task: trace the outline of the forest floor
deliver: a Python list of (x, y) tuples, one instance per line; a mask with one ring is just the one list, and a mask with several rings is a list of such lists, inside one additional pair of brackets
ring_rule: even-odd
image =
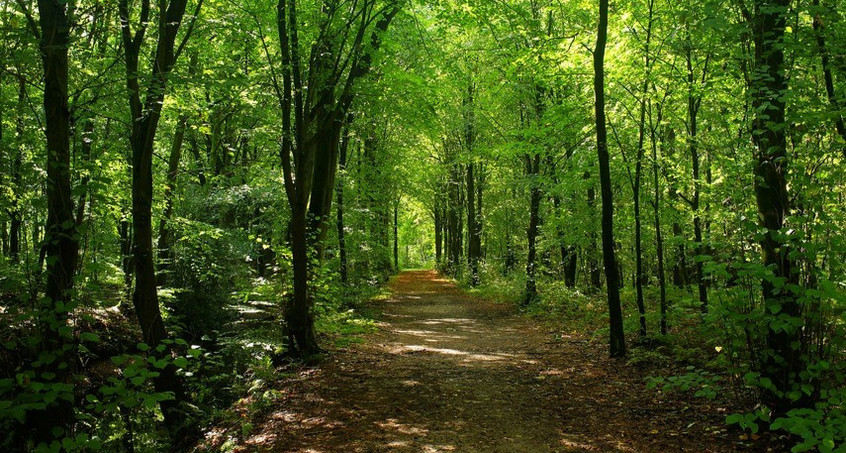
[(645, 387), (646, 370), (607, 358), (605, 344), (558, 332), (516, 312), (512, 305), (492, 303), (469, 295), (433, 271), (413, 271), (401, 273), (390, 285), (392, 297), (372, 303), (379, 314), (379, 331), (365, 335), (364, 342), (331, 352), (320, 366), (300, 369), (281, 384), (282, 400), (234, 451), (241, 452), (295, 452), (300, 453), (351, 452), (521, 452), (532, 453), (555, 452), (783, 452), (763, 437), (753, 441), (738, 430), (726, 428), (723, 421), (729, 408), (681, 394), (667, 394)]

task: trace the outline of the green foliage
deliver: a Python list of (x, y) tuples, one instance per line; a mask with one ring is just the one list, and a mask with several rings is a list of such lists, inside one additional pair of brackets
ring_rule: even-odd
[(668, 392), (671, 391), (694, 392), (694, 396), (714, 400), (722, 393), (723, 389), (722, 385), (723, 377), (707, 371), (698, 369), (692, 366), (688, 366), (686, 374), (667, 377), (652, 377), (647, 380), (647, 388), (656, 388), (660, 387), (662, 391)]

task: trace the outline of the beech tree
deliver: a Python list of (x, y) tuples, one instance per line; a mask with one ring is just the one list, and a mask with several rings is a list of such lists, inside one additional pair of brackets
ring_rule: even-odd
[(309, 288), (310, 268), (309, 247), (318, 259), (322, 258), (336, 176), (340, 140), (346, 116), (355, 98), (355, 83), (370, 71), (374, 56), (381, 44), (381, 34), (385, 32), (401, 6), (397, 3), (382, 4), (375, 1), (363, 1), (350, 11), (342, 7), (340, 2), (332, 0), (322, 3), (316, 41), (311, 46), (307, 63), (301, 57), (297, 0), (280, 0), (277, 6), (277, 27), (282, 64), (280, 83), (274, 72), (273, 81), (283, 118), (280, 154), (287, 198), (291, 211), (290, 231), (294, 273), (294, 292), (285, 313), (292, 351), (303, 357), (309, 357), (320, 351), (314, 332), (313, 297)]
[[(160, 3), (157, 11), (152, 10), (150, 0), (142, 0), (136, 21), (128, 1), (122, 0), (119, 4), (122, 42), (125, 50), (126, 80), (131, 118), (130, 142), (132, 150), (132, 257), (135, 267), (135, 285), (132, 299), (135, 312), (142, 331), (144, 343), (156, 349), (168, 338), (158, 300), (153, 241), (152, 214), (153, 192), (153, 150), (167, 90), (169, 76), (190, 35), (203, 1), (198, 2), (187, 31), (178, 45), (177, 38), (187, 8), (187, 0), (175, 0)], [(157, 391), (173, 393), (174, 399), (162, 401), (161, 406), (167, 425), (177, 438), (184, 435), (183, 431), (188, 429), (178, 412), (178, 403), (186, 400), (182, 383), (173, 364), (168, 364), (155, 379)], [(139, 59), (146, 53), (145, 40), (150, 24), (155, 24), (156, 44), (152, 59), (151, 75), (146, 90), (141, 87)], [(150, 14), (157, 14), (156, 20), (151, 20)]]

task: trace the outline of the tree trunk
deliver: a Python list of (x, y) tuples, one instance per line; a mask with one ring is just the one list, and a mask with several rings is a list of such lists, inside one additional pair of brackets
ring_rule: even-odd
[(398, 258), (398, 211), (399, 201), (395, 201), (393, 208), (393, 250), (394, 266), (394, 270), (398, 272), (400, 270)]
[[(130, 140), (132, 151), (132, 253), (135, 266), (135, 287), (133, 295), (133, 304), (142, 332), (142, 341), (151, 347), (152, 355), (160, 357), (170, 356), (168, 352), (157, 351), (157, 347), (168, 337), (159, 306), (153, 248), (152, 208), (153, 192), (153, 152), (156, 132), (164, 103), (168, 76), (176, 61), (175, 42), (186, 8), (186, 0), (171, 0), (159, 17), (157, 30), (158, 34), (151, 82), (142, 105), (138, 62), (143, 44), (144, 32), (148, 26), (144, 17), (139, 25), (139, 32), (134, 35), (130, 29), (129, 1), (121, 0), (119, 6), (126, 64), (126, 81), (129, 94), (130, 111), (133, 119)], [(155, 391), (173, 393), (174, 399), (160, 402), (165, 422), (172, 435), (174, 444), (181, 444), (193, 436), (192, 427), (185, 425), (184, 420), (178, 409), (179, 403), (187, 398), (175, 366), (171, 364), (164, 368), (154, 380)]]
[(642, 232), (641, 201), (640, 191), (643, 171), (643, 160), (645, 152), (646, 114), (651, 69), (650, 48), (652, 33), (654, 0), (648, 0), (648, 16), (646, 34), (644, 45), (644, 61), (645, 73), (641, 93), (638, 129), (638, 145), (636, 159), (635, 177), (633, 187), (635, 227), (635, 258), (636, 264), (634, 281), (636, 289), (636, 302), (639, 314), (640, 329), (639, 334), (644, 338), (647, 334), (646, 315), (643, 291), (645, 276), (643, 269)]
[(659, 181), (658, 138), (656, 135), (656, 127), (661, 127), (663, 113), (660, 103), (657, 109), (657, 120), (655, 125), (651, 125), (651, 146), (652, 148), (654, 197), (653, 201), (654, 221), (659, 288), (660, 294), (660, 331), (661, 335), (667, 335), (667, 313), (666, 282), (664, 256), (664, 245), (661, 226), (661, 217), (660, 213), (661, 199), (661, 189)]
[(476, 191), (474, 169), (474, 163), (467, 164), (467, 173), (466, 177), (467, 183), (467, 218), (468, 240), (468, 263), (470, 268), (471, 278), (470, 284), (475, 287), (480, 283), (479, 278), (479, 264), (481, 248), (481, 240), (479, 228), (477, 222), (477, 213), (475, 205)]
[(291, 234), (291, 241), (294, 290), (292, 303), (288, 304), (285, 313), (285, 318), (290, 341), (290, 348), (296, 353), (305, 358), (320, 351), (314, 328), (313, 299), (309, 285), (310, 269), (308, 252), (307, 223), (307, 211), (305, 206), (297, 206), (293, 212), (290, 226)]
[[(841, 139), (840, 145), (844, 157), (846, 157), (846, 125), (843, 118), (840, 107), (840, 103), (835, 92), (833, 75), (831, 68), (830, 56), (828, 51), (824, 33), (825, 27), (825, 23), (820, 13), (816, 13), (813, 23), (813, 28), (816, 38), (817, 45), (821, 60), (824, 78), (824, 85), (831, 109), (834, 113), (834, 117), (835, 129)], [(813, 0), (812, 4), (814, 8), (820, 8), (819, 0)]]
[[(587, 254), (587, 263), (590, 280), (590, 287), (598, 291), (602, 287), (601, 278), (601, 273), (596, 244), (597, 240), (596, 233), (594, 229), (595, 225), (595, 201), (596, 197), (595, 193), (595, 189), (592, 182), (587, 191), (587, 204), (591, 220), (588, 234), (589, 238), (589, 242)], [(591, 172), (585, 172), (582, 179), (591, 180)]]
[[(68, 78), (69, 24), (64, 3), (57, 0), (38, 0), (41, 40), (40, 47), (44, 73), (44, 89), (45, 129), (47, 153), (47, 204), (48, 214), (44, 241), (47, 280), (44, 299), (39, 308), (39, 322), (42, 333), (41, 357), (48, 357), (44, 371), (54, 374), (53, 382), (69, 387), (60, 391), (57, 399), (45, 409), (46, 413), (33, 416), (38, 440), (48, 441), (53, 437), (71, 436), (74, 421), (73, 406), (73, 384), (70, 373), (74, 366), (73, 340), (67, 324), (70, 313), (74, 307), (72, 296), (74, 274), (78, 257), (78, 247), (71, 194), (70, 171), (70, 117), (68, 105)], [(54, 432), (54, 428), (61, 428), (61, 433)]]
[(609, 311), (610, 343), (610, 357), (625, 357), (626, 351), (619, 292), (616, 257), (614, 248), (615, 244), (613, 234), (613, 198), (607, 142), (604, 85), (604, 60), (607, 37), (608, 13), (608, 0), (599, 0), (599, 21), (594, 61), (595, 116), (602, 205), (602, 234), (603, 256), (606, 278), (606, 283)]
[(527, 278), (525, 294), (522, 303), (524, 306), (528, 305), (537, 298), (537, 285), (536, 281), (537, 261), (537, 254), (536, 245), (540, 222), (540, 213), (541, 191), (536, 178), (538, 176), (540, 168), (540, 155), (536, 154), (532, 156), (524, 155), (527, 176), (533, 179), (531, 181), (529, 215), (529, 224), (527, 228), (527, 235), (528, 251), (526, 269)]
[(698, 113), (701, 103), (702, 96), (694, 93), (694, 86), (695, 80), (693, 71), (692, 50), (688, 47), (686, 51), (688, 94), (687, 98), (688, 108), (688, 144), (692, 165), (694, 192), (690, 203), (693, 214), (694, 237), (695, 267), (701, 312), (706, 313), (708, 309), (707, 287), (704, 274), (703, 262), (698, 256), (705, 253), (703, 246), (703, 239), (700, 212), (701, 184), (700, 166), (701, 162), (698, 146)]
[(443, 218), (441, 214), (441, 205), (439, 196), (435, 194), (433, 216), (434, 216), (435, 238), (435, 259), (436, 268), (440, 267), (442, 259), (443, 239)]
[(165, 209), (159, 223), (158, 252), (158, 261), (159, 265), (158, 280), (158, 286), (167, 286), (171, 259), (170, 247), (171, 249), (170, 227), (169, 223), (173, 215), (174, 203), (174, 192), (177, 182), (184, 138), (187, 127), (187, 116), (182, 116), (178, 119), (169, 157), (167, 179), (163, 196), (165, 200)]
[[(801, 342), (801, 307), (791, 286), (799, 283), (798, 270), (791, 255), (791, 246), (784, 240), (782, 231), (790, 211), (790, 199), (786, 177), (788, 160), (786, 135), (785, 102), (788, 86), (785, 74), (787, 66), (784, 60), (784, 40), (786, 16), (790, 5), (789, 0), (756, 0), (752, 15), (747, 14), (755, 47), (754, 58), (755, 70), (751, 78), (749, 88), (754, 113), (752, 137), (755, 145), (757, 162), (754, 170), (756, 199), (760, 225), (767, 231), (761, 242), (763, 264), (773, 271), (773, 278), (765, 278), (761, 285), (767, 313), (777, 313), (779, 318), (788, 318), (792, 323), (769, 323), (765, 342), (769, 351), (764, 354), (761, 373), (772, 381), (773, 388), (765, 390), (764, 401), (779, 417), (802, 402), (791, 401), (787, 394), (800, 379), (798, 374), (806, 368), (798, 346)], [(783, 281), (783, 288), (778, 291), (773, 283), (775, 279)]]
[(349, 128), (352, 120), (349, 116), (344, 130), (339, 152), (339, 177), (337, 178), (336, 197), (337, 229), (339, 257), (339, 272), (342, 284), (348, 284), (348, 264), (346, 244), (344, 213), (345, 206), (344, 201), (344, 185), (346, 177), (347, 158), (347, 154), (350, 138)]

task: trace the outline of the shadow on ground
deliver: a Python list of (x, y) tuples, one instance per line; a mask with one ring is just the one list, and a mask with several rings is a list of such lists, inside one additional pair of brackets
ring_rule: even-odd
[(403, 272), (392, 284), (393, 298), (376, 304), (381, 313), (379, 330), (353, 349), (334, 352), (321, 367), (303, 371), (296, 380), (286, 384), (284, 402), (252, 436), (236, 449), (241, 452), (265, 451), (311, 453), (336, 452), (522, 452), (531, 453), (556, 452), (708, 452), (749, 451), (727, 439), (718, 408), (691, 407), (644, 388), (643, 378), (624, 365), (604, 358), (604, 351), (581, 338), (569, 337), (553, 342), (548, 331), (512, 311), (510, 307), (472, 298), (432, 271)]

